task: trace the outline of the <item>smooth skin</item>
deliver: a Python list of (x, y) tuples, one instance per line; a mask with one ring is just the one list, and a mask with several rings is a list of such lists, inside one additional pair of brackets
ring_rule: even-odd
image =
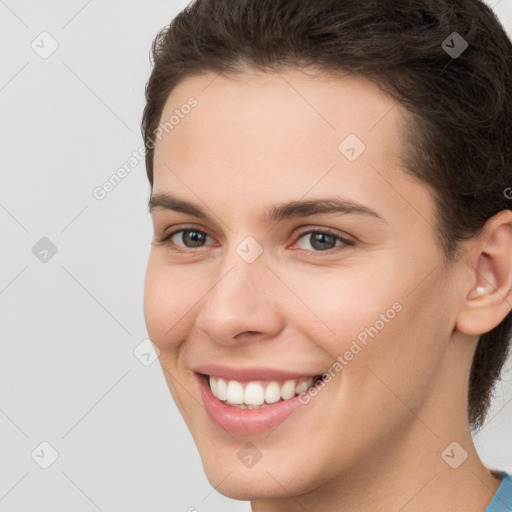
[[(290, 68), (266, 73), (248, 70), (230, 77), (207, 73), (183, 80), (169, 95), (162, 117), (166, 119), (193, 95), (199, 105), (156, 144), (153, 194), (171, 194), (206, 211), (206, 219), (160, 206), (152, 209), (154, 236), (145, 281), (145, 317), (150, 338), (160, 351), (160, 362), (171, 392), (197, 444), (208, 479), (218, 491), (236, 499), (252, 500), (253, 511), (365, 512), (414, 511), (483, 512), (500, 484), (481, 461), (474, 447), (467, 416), (468, 377), (479, 334), (492, 330), (512, 308), (512, 212), (507, 210), (490, 219), (482, 236), (463, 243), (460, 258), (452, 265), (447, 264), (436, 240), (433, 196), (428, 186), (407, 174), (400, 162), (406, 114), (399, 105), (371, 82), (356, 76), (331, 77), (312, 70)], [(263, 367), (315, 374), (324, 373), (364, 329), (370, 327), (397, 301), (403, 309), (308, 403), (272, 431), (246, 437), (226, 433), (213, 423), (204, 409), (192, 369), (207, 362), (238, 368)], [(264, 217), (268, 208), (293, 200), (315, 200), (334, 197), (362, 205), (378, 214), (344, 213), (317, 214), (271, 222)], [(355, 134), (367, 147), (355, 161), (349, 161), (337, 147), (350, 134)], [(264, 249), (255, 262), (247, 263), (235, 249), (249, 235)], [(468, 453), (468, 458), (455, 470), (440, 455), (454, 441)], [(263, 457), (251, 468), (241, 463), (236, 453), (249, 441), (258, 448)], [(311, 228), (335, 233), (328, 250), (312, 241)], [(166, 234), (182, 229), (203, 232), (202, 245), (190, 245), (190, 232), (181, 232), (160, 243)], [(453, 457), (463, 457), (457, 447)]]

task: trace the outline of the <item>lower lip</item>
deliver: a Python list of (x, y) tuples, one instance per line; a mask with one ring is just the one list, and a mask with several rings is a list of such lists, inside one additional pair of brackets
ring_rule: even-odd
[(196, 374), (203, 402), (207, 412), (211, 418), (219, 427), (228, 432), (243, 435), (251, 435), (261, 433), (274, 428), (283, 422), (291, 413), (304, 405), (299, 402), (298, 395), (290, 399), (281, 401), (267, 406), (261, 409), (241, 409), (229, 406), (217, 399), (212, 393), (205, 376)]

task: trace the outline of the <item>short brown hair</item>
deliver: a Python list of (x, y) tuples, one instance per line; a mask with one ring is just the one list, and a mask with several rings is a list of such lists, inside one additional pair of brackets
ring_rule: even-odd
[[(155, 135), (165, 103), (172, 89), (183, 79), (209, 71), (227, 74), (241, 72), (248, 67), (269, 72), (284, 67), (312, 67), (328, 72), (354, 73), (375, 82), (407, 110), (411, 125), (402, 157), (406, 170), (430, 186), (436, 202), (438, 241), (448, 261), (454, 260), (459, 241), (479, 235), (488, 219), (501, 210), (510, 209), (510, 196), (504, 192), (512, 185), (512, 45), (497, 17), (481, 0), (196, 0), (179, 13), (155, 38), (152, 49), (154, 67), (146, 87), (146, 103), (142, 123), (146, 152), (147, 174), (152, 187)], [(512, 312), (497, 327), (480, 337), (472, 365), (469, 384), (468, 417), (473, 430), (484, 423), (494, 387), (508, 354), (512, 322)], [(448, 51), (457, 42), (468, 46), (459, 56)]]

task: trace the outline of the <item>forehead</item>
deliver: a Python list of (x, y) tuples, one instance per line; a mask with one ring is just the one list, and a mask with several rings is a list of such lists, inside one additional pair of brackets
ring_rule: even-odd
[[(370, 81), (351, 75), (335, 77), (298, 69), (287, 69), (276, 72), (246, 72), (231, 76), (207, 73), (185, 79), (170, 93), (161, 117), (161, 126), (174, 115), (173, 124), (164, 131), (155, 148), (154, 171), (154, 193), (180, 187), (190, 198), (190, 191), (183, 187), (188, 183), (193, 192), (207, 195), (226, 196), (226, 188), (240, 196), (251, 190), (261, 199), (286, 194), (291, 198), (301, 197), (309, 191), (322, 193), (334, 189), (345, 192), (355, 200), (362, 200), (370, 194), (397, 202), (395, 183), (412, 181), (400, 166), (400, 156), (404, 146), (403, 134), (406, 118), (403, 108)], [(195, 102), (194, 108), (184, 108), (192, 97)], [(424, 186), (413, 180), (416, 186)]]

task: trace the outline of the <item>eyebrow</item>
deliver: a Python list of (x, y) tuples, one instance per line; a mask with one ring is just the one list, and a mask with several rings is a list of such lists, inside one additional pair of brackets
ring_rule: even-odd
[[(366, 206), (350, 200), (333, 197), (313, 200), (304, 200), (292, 201), (272, 206), (265, 211), (265, 218), (270, 222), (276, 222), (293, 218), (304, 217), (321, 214), (354, 214), (373, 217), (385, 222), (383, 218), (375, 211)], [(194, 216), (198, 218), (208, 220), (209, 216), (202, 208), (195, 204), (178, 198), (167, 193), (158, 193), (151, 196), (148, 203), (150, 214), (156, 209), (166, 209), (175, 211)]]

